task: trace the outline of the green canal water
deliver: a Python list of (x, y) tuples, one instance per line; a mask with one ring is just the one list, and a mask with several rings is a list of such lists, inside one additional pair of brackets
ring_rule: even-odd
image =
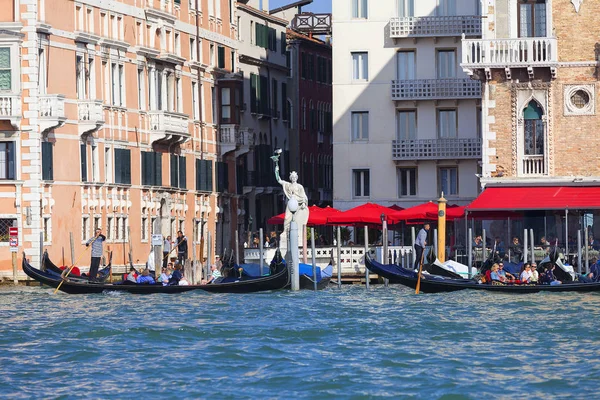
[(244, 295), (216, 295), (197, 292), (175, 295), (54, 295), (50, 289), (38, 287), (0, 287), (0, 395), (4, 398), (237, 398), (421, 398), (425, 399), (552, 398), (598, 398), (600, 385), (600, 294), (556, 294), (506, 295), (467, 291), (436, 295), (415, 293), (400, 286), (346, 287), (319, 292), (279, 292)]

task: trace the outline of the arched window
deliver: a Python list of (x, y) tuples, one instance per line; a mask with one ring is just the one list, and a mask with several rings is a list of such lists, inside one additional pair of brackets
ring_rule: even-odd
[(524, 155), (544, 155), (544, 126), (542, 118), (543, 116), (543, 111), (540, 105), (535, 100), (531, 100), (528, 105), (523, 111), (524, 129)]
[(303, 97), (302, 102), (302, 129), (305, 130), (306, 130), (306, 107), (306, 101)]

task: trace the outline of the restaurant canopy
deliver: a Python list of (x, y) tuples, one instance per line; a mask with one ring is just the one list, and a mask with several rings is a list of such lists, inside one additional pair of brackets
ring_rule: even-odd
[[(325, 225), (328, 217), (341, 212), (334, 208), (328, 206), (323, 208), (314, 205), (309, 207), (309, 217), (307, 225), (310, 226)], [(282, 213), (273, 217), (272, 217), (267, 220), (267, 224), (274, 225), (283, 225), (285, 217), (285, 213)]]
[(391, 214), (399, 212), (387, 207), (372, 203), (366, 203), (343, 212), (341, 212), (331, 216), (327, 219), (327, 223), (331, 225), (356, 225), (360, 226), (365, 225), (374, 225), (381, 226), (382, 222), (380, 217), (383, 213), (388, 220)]
[(544, 210), (587, 209), (600, 209), (600, 187), (584, 186), (549, 186), (529, 187), (488, 187), (465, 209), (469, 212), (494, 211)]
[[(390, 222), (395, 224), (404, 221), (414, 221), (437, 220), (438, 212), (438, 204), (431, 201), (393, 213), (390, 217)], [(456, 205), (448, 205), (446, 211), (447, 220), (452, 220), (458, 218), (463, 218), (465, 207), (460, 207)]]

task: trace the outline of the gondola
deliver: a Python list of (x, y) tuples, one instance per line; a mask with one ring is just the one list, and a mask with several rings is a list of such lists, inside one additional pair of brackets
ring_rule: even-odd
[[(42, 262), (42, 267), (45, 272), (50, 272), (61, 276), (64, 270), (55, 265), (50, 259), (46, 250), (43, 255)], [(104, 282), (109, 278), (112, 264), (112, 251), (109, 254), (109, 262), (107, 266), (103, 268), (98, 271), (98, 282)], [(89, 277), (82, 275), (77, 275), (72, 272), (67, 276), (71, 280), (76, 280), (87, 281)]]
[[(314, 284), (315, 280), (313, 276), (312, 265), (306, 264), (300, 264), (299, 275), (300, 289), (314, 290)], [(316, 278), (317, 284), (317, 290), (322, 290), (326, 288), (329, 284), (332, 276), (333, 271), (333, 267), (331, 263), (323, 269), (317, 266), (317, 274)]]
[[(437, 276), (427, 274), (423, 274), (420, 283), (420, 291), (427, 293), (433, 293), (450, 292), (467, 289), (492, 291), (496, 292), (517, 293), (554, 292), (593, 292), (600, 291), (600, 282), (587, 283), (575, 282), (569, 282), (558, 285), (536, 284), (483, 284), (473, 279), (456, 279)], [(366, 267), (372, 272), (378, 274), (403, 285), (414, 289), (416, 287), (418, 275), (415, 271), (406, 269), (394, 264), (382, 264), (373, 260), (368, 254), (365, 258)]]
[[(61, 291), (71, 294), (88, 294), (110, 292), (126, 292), (136, 294), (169, 293), (179, 293), (197, 290), (201, 290), (214, 293), (248, 293), (284, 289), (289, 283), (289, 271), (278, 251), (271, 264), (272, 275), (252, 278), (237, 278), (233, 276), (220, 279), (215, 283), (201, 285), (173, 286), (162, 286), (162, 284), (154, 284), (100, 283), (94, 283), (71, 280), (65, 280), (60, 287)], [(55, 273), (42, 271), (30, 265), (23, 254), (22, 268), (25, 273), (34, 280), (55, 288), (59, 286), (62, 280)]]

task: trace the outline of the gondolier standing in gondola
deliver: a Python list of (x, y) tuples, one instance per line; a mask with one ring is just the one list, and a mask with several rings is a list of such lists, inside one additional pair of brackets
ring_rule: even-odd
[(101, 258), (103, 253), (103, 244), (106, 238), (102, 233), (101, 227), (97, 227), (95, 231), (95, 236), (89, 239), (86, 243), (86, 247), (92, 246), (91, 251), (91, 256), (90, 269), (88, 275), (88, 281), (96, 281)]
[(415, 240), (414, 244), (415, 254), (414, 269), (418, 271), (421, 261), (423, 252), (427, 243), (428, 232), (430, 228), (430, 224), (426, 222), (423, 227), (419, 232)]
[(187, 260), (188, 247), (187, 238), (183, 235), (182, 231), (178, 231), (176, 240), (177, 242), (177, 247), (178, 261), (182, 266), (183, 268), (186, 258)]

